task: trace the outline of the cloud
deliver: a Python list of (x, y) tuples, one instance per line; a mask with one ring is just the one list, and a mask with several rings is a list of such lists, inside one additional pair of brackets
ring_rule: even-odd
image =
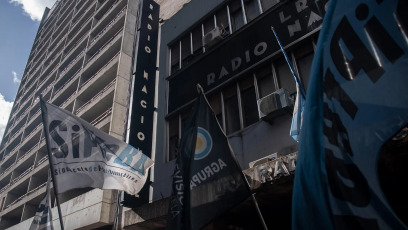
[(10, 114), (13, 104), (13, 102), (9, 102), (5, 100), (4, 96), (0, 93), (0, 143), (2, 139), (5, 131), (5, 130)]
[(21, 5), (21, 6), (27, 15), (34, 21), (41, 21), (45, 8), (46, 7), (51, 8), (55, 2), (57, 0), (9, 0), (9, 3), (13, 3), (17, 5)]
[(14, 71), (12, 71), (13, 77), (13, 82), (17, 84), (18, 83), (20, 83), (20, 79), (18, 79), (17, 73)]

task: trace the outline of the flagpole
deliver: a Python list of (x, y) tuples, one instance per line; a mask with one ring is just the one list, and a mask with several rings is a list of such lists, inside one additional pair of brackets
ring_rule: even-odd
[(54, 169), (51, 158), (51, 152), (49, 146), (50, 146), (49, 143), (48, 139), (49, 135), (48, 129), (47, 129), (45, 121), (45, 115), (43, 109), (43, 100), (42, 95), (39, 95), (40, 101), (40, 105), (42, 117), (43, 124), (45, 136), (45, 140), (47, 148), (47, 152), (48, 156), (49, 166), (51, 170), (52, 184), (53, 182), (54, 191), (55, 199), (56, 197), (57, 208), (59, 216), (59, 220), (61, 228), (61, 230), (64, 230), (64, 226), (61, 212), (59, 199), (58, 194), (57, 187), (55, 183)]
[(259, 208), (258, 203), (253, 193), (251, 193), (252, 201), (253, 199), (257, 212), (259, 217), (262, 223), (264, 230), (268, 230), (268, 229), (265, 222), (261, 212)]

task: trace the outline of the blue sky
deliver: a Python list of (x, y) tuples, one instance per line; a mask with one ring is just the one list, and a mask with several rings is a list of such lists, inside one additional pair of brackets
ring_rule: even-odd
[(43, 13), (46, 6), (51, 8), (56, 0), (0, 0), (0, 141), (1, 141), (16, 94), (34, 39)]

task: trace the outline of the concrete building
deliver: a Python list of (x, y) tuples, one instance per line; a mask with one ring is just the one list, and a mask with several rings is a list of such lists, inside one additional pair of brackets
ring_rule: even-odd
[[(44, 99), (71, 112), (118, 139), (125, 140), (125, 134), (128, 117), (132, 75), (140, 7), (140, 0), (61, 0), (56, 2), (52, 8), (46, 10), (39, 27), (16, 97), (0, 148), (0, 229), (28, 229), (39, 204), (45, 192), (45, 186), (49, 167), (38, 98), (41, 93)], [(111, 229), (117, 202), (117, 191), (90, 189), (78, 189), (59, 195), (65, 229)], [(59, 228), (58, 215), (54, 207), (53, 212), (55, 230)]]
[[(280, 1), (270, 0), (156, 0), (160, 7), (160, 17), (163, 21), (160, 26), (157, 81), (154, 116), (156, 117), (151, 156), (156, 163), (150, 174), (150, 182), (138, 203), (132, 207), (132, 201), (125, 201), (130, 208), (124, 208), (120, 223), (126, 229), (163, 229), (166, 222), (174, 163), (184, 125), (196, 96), (196, 84), (201, 83), (209, 100), (254, 191), (268, 226), (287, 228), (290, 224), (290, 211), (292, 183), (297, 144), (289, 135), (294, 99), (296, 95), (295, 82), (279, 49), (270, 27), (274, 27), (281, 38), (304, 84), (307, 85), (311, 62), (327, 1), (295, 0)], [(132, 89), (131, 83), (135, 59), (135, 45), (139, 14), (139, 0), (67, 0), (57, 2), (52, 9), (46, 11), (42, 20), (27, 63), (0, 149), (0, 229), (27, 229), (45, 190), (48, 168), (47, 153), (43, 135), (40, 110), (36, 97), (40, 94), (47, 100), (73, 113), (120, 140), (126, 140)], [(59, 196), (66, 229), (111, 229), (117, 202), (115, 191), (94, 189), (82, 189), (68, 192)], [(253, 203), (246, 201), (210, 224), (208, 229), (261, 229)], [(55, 207), (53, 213), (55, 229), (59, 229), (58, 217)]]

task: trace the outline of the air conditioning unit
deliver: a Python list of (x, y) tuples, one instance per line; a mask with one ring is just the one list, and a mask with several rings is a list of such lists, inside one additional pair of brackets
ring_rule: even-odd
[(280, 114), (288, 113), (292, 113), (293, 111), (294, 102), (292, 98), (290, 97), (289, 92), (285, 89), (281, 88), (273, 93), (266, 96), (262, 98), (257, 101), (259, 117), (264, 120), (270, 122), (276, 117), (282, 115)]
[(222, 30), (220, 27), (216, 27), (216, 28), (212, 30), (206, 34), (204, 35), (203, 40), (203, 44), (206, 49), (207, 49), (213, 46), (219, 42), (221, 39), (222, 41)]
[(267, 156), (256, 160), (249, 163), (249, 167), (252, 168), (254, 167), (268, 162), (277, 159), (278, 155), (277, 151), (276, 153), (271, 154)]

